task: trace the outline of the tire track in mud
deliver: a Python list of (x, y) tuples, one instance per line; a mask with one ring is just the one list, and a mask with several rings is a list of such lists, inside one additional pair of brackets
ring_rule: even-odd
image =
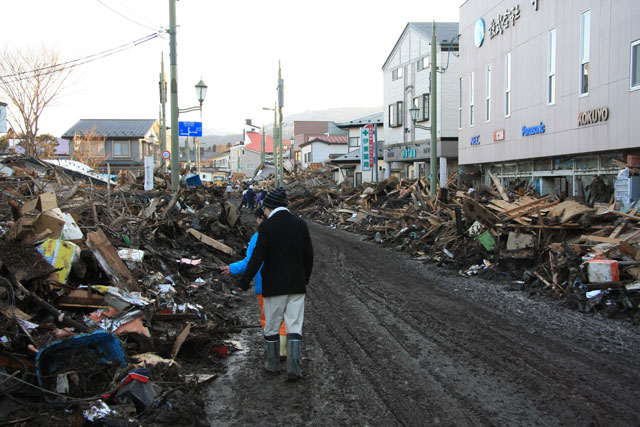
[[(434, 399), (429, 399), (430, 395), (437, 394), (441, 402), (448, 393), (430, 376), (418, 375), (422, 368), (418, 360), (407, 352), (403, 355), (397, 351), (398, 343), (402, 343), (405, 337), (396, 338), (397, 328), (390, 326), (398, 321), (394, 313), (384, 314), (392, 323), (380, 319), (381, 310), (365, 306), (366, 296), (359, 295), (354, 291), (359, 289), (363, 281), (353, 277), (345, 277), (344, 283), (350, 283), (348, 294), (344, 291), (336, 298), (332, 296), (337, 288), (324, 290), (318, 298), (327, 299), (324, 311), (328, 312), (331, 306), (349, 306), (351, 312), (362, 316), (367, 315), (369, 319), (352, 318), (347, 325), (340, 324), (337, 328), (342, 328), (342, 333), (349, 337), (357, 344), (357, 348), (345, 341), (342, 343), (350, 350), (351, 356), (355, 358), (360, 375), (364, 374), (371, 385), (377, 391), (377, 395), (402, 424), (407, 425), (437, 424), (443, 421), (443, 416), (448, 422), (467, 423), (472, 419), (486, 425), (489, 420), (483, 419), (482, 414), (471, 409), (471, 402), (464, 402), (463, 396), (455, 396), (446, 403), (446, 408)], [(344, 259), (342, 249), (335, 254), (333, 271), (345, 271), (340, 259)], [(385, 348), (377, 337), (384, 334), (393, 336), (393, 343)], [(322, 282), (319, 287), (332, 283), (331, 277), (315, 278), (314, 283)], [(380, 332), (376, 331), (372, 332), (367, 329), (375, 326), (385, 330)], [(453, 407), (458, 407), (454, 416), (449, 410)], [(324, 322), (333, 322), (333, 317), (324, 318)], [(381, 379), (375, 369), (384, 371)], [(471, 417), (456, 415), (471, 412)], [(417, 374), (421, 382), (412, 381)], [(311, 296), (308, 305), (313, 305)], [(360, 351), (358, 355), (353, 354), (355, 350)], [(382, 347), (382, 351), (374, 351)], [(423, 387), (422, 382), (429, 385)]]
[[(585, 387), (584, 380), (593, 380), (588, 371), (599, 367), (608, 373), (620, 375), (619, 368), (612, 369), (604, 356), (594, 355), (589, 349), (575, 349), (571, 343), (535, 334), (516, 321), (494, 313), (469, 301), (453, 300), (453, 295), (426, 284), (420, 289), (415, 282), (427, 280), (412, 271), (405, 271), (399, 279), (410, 283), (396, 283), (385, 278), (391, 274), (389, 263), (393, 261), (403, 265), (398, 254), (388, 251), (381, 262), (372, 262), (371, 255), (383, 249), (339, 234), (335, 231), (317, 231), (314, 225), (313, 234), (317, 249), (326, 246), (322, 253), (319, 268), (327, 273), (315, 271), (309, 298), (317, 303), (322, 299), (328, 300), (325, 310), (335, 307), (363, 308), (371, 318), (370, 326), (377, 324), (376, 331), (389, 336), (411, 357), (419, 360), (424, 373), (417, 376), (429, 386), (420, 386), (414, 391), (443, 393), (438, 397), (441, 402), (432, 413), (435, 421), (451, 415), (441, 407), (454, 408), (459, 415), (447, 421), (487, 424), (514, 422), (514, 418), (544, 425), (571, 424), (604, 415), (619, 416), (623, 422), (636, 423), (637, 418), (629, 404), (612, 403), (609, 394), (617, 384), (597, 378), (596, 383), (582, 390), (575, 390), (574, 385)], [(371, 342), (359, 338), (343, 325), (337, 325), (353, 338), (373, 362), (390, 362), (366, 351)], [(401, 420), (412, 405), (399, 405), (390, 398), (380, 397)], [(630, 393), (631, 402), (637, 401), (638, 393), (627, 385), (619, 394)], [(331, 276), (336, 271), (344, 274), (342, 286), (336, 286)], [(567, 373), (578, 368), (584, 372), (578, 372), (575, 384), (566, 380)], [(626, 368), (624, 374), (637, 384), (638, 374)], [(436, 356), (442, 366), (434, 367), (427, 358)], [(482, 400), (487, 395), (496, 401), (492, 404)], [(409, 335), (415, 344), (405, 345)], [(373, 385), (387, 391), (384, 386), (373, 381)], [(412, 401), (414, 411), (421, 402)], [(430, 291), (429, 299), (419, 296)], [(599, 401), (604, 407), (597, 408), (594, 403)], [(333, 319), (324, 316), (323, 320), (329, 322)], [(544, 349), (548, 344), (553, 351)], [(373, 286), (386, 286), (382, 290)], [(403, 326), (393, 325), (401, 321)]]

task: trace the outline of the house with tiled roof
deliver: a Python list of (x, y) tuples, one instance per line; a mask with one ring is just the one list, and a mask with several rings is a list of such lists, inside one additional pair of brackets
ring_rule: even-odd
[[(251, 131), (246, 131), (244, 140), (237, 144), (231, 147), (229, 157), (230, 172), (235, 173), (241, 173), (248, 177), (253, 177), (257, 168), (261, 163), (263, 134)], [(273, 163), (274, 142), (273, 137), (268, 135), (264, 135), (264, 143), (265, 163)], [(290, 153), (291, 143), (289, 139), (283, 141), (283, 157), (288, 158)]]
[(108, 165), (113, 173), (119, 170), (127, 170), (139, 175), (143, 173), (145, 156), (153, 156), (155, 166), (159, 166), (161, 161), (159, 139), (159, 126), (157, 120), (153, 119), (81, 119), (63, 134), (62, 138), (69, 141), (69, 157), (74, 160), (91, 163), (95, 169), (105, 172)]
[(348, 151), (348, 135), (324, 135), (322, 136), (314, 137), (309, 139), (300, 145), (301, 153), (301, 164), (302, 168), (307, 168), (312, 163), (326, 163), (331, 159), (347, 153)]

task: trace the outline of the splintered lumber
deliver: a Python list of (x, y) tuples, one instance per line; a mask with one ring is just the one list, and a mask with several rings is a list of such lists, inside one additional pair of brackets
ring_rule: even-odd
[(490, 228), (501, 222), (500, 218), (478, 203), (472, 199), (467, 198), (464, 203), (463, 208), (466, 215), (478, 221), (484, 225)]
[(103, 270), (107, 275), (115, 286), (121, 289), (132, 291), (139, 291), (134, 278), (130, 271), (121, 259), (115, 249), (107, 238), (102, 229), (98, 228), (96, 232), (89, 232), (87, 236), (86, 243)]
[(499, 179), (489, 170), (488, 172), (491, 179), (497, 188), (500, 195), (503, 200), (509, 202), (509, 198), (506, 193), (504, 188), (501, 183)]
[(582, 235), (581, 238), (585, 240), (588, 240), (601, 243), (606, 243), (617, 244), (622, 242), (624, 241), (618, 238), (612, 238), (603, 236), (589, 235)]
[[(567, 200), (563, 202), (551, 208), (551, 209), (548, 213), (547, 217), (560, 217), (560, 223), (563, 224), (585, 213), (591, 212), (595, 212), (595, 208), (590, 208), (575, 201)], [(640, 217), (636, 218), (640, 220)]]
[(233, 249), (225, 244), (214, 239), (192, 228), (188, 228), (187, 232), (203, 243), (204, 243), (220, 251), (229, 255), (233, 255)]
[(171, 358), (174, 359), (177, 355), (190, 332), (191, 328), (191, 323), (187, 323), (186, 327), (183, 330), (178, 336), (175, 341), (174, 344), (171, 354)]
[(180, 187), (174, 194), (172, 198), (166, 208), (162, 216), (162, 219), (166, 218), (166, 217), (172, 209), (174, 207), (183, 191)]

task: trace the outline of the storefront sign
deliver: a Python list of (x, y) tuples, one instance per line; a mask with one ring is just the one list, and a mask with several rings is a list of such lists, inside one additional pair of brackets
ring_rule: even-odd
[(406, 150), (402, 150), (402, 157), (403, 159), (410, 158), (415, 158), (416, 156), (416, 149), (404, 149)]
[(578, 113), (578, 125), (581, 126), (591, 124), (595, 124), (595, 123), (607, 121), (608, 119), (609, 112), (607, 107), (603, 107), (601, 108), (592, 110)]
[(504, 14), (498, 14), (497, 19), (492, 19), (491, 24), (488, 29), (491, 40), (492, 38), (499, 34), (503, 34), (504, 30), (508, 28), (515, 25), (515, 21), (520, 18), (520, 7), (521, 6), (517, 5), (512, 8), (505, 11)]
[(471, 146), (480, 145), (480, 143), (479, 139), (480, 135), (475, 135), (477, 136), (472, 136), (470, 140), (470, 144)]
[(545, 125), (541, 122), (540, 121), (540, 125), (530, 127), (522, 126), (522, 136), (528, 136), (533, 135), (540, 134), (545, 132)]
[(371, 123), (360, 128), (361, 146), (361, 171), (367, 171), (371, 170), (372, 165), (374, 161), (374, 146), (377, 147), (376, 138), (376, 134), (374, 130), (374, 127)]
[(503, 129), (504, 130), (499, 130), (494, 132), (493, 135), (493, 140), (496, 141), (500, 141), (504, 140), (505, 136), (505, 130)]

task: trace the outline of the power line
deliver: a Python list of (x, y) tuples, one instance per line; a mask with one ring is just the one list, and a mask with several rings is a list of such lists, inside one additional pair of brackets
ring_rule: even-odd
[(124, 15), (106, 4), (101, 0), (97, 0), (98, 2), (106, 8), (110, 10), (123, 18), (137, 25), (156, 31), (160, 31), (163, 29), (161, 28), (153, 28), (146, 25), (140, 23)]
[[(71, 68), (89, 63), (115, 54), (132, 48), (158, 37), (158, 33), (154, 33), (139, 39), (135, 40), (129, 43), (104, 51), (84, 57), (36, 69), (0, 76), (0, 81), (5, 84), (12, 83), (32, 78), (31, 74), (36, 73), (41, 76), (50, 74), (54, 72), (59, 71), (64, 68)], [(51, 70), (47, 72), (40, 73), (40, 71)], [(5, 79), (13, 79), (10, 81), (5, 81)]]
[(163, 26), (159, 26), (147, 19), (143, 16), (138, 13), (134, 10), (129, 7), (120, 0), (114, 0), (118, 3), (124, 8), (131, 12), (134, 15), (142, 21), (145, 22), (153, 27), (158, 27), (163, 31), (164, 31), (164, 27)]

